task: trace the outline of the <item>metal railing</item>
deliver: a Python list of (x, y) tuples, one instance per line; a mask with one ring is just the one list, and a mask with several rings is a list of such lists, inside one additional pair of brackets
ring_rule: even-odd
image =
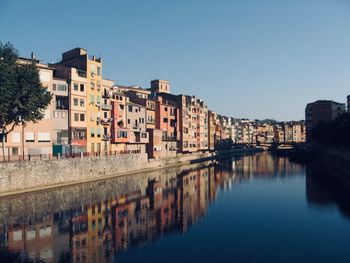
[(56, 154), (40, 154), (18, 155), (5, 155), (5, 161), (3, 157), (4, 156), (0, 156), (0, 163), (17, 162), (31, 161), (42, 160), (58, 160), (62, 159), (79, 158), (90, 157), (111, 156), (122, 155), (133, 154), (137, 154), (141, 153), (141, 150), (128, 150), (124, 151), (111, 151), (89, 152), (68, 153)]

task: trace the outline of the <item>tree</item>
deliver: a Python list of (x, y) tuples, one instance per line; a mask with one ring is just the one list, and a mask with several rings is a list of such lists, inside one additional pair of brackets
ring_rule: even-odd
[(36, 66), (36, 61), (33, 60), (29, 63), (18, 63), (18, 51), (9, 43), (3, 44), (0, 41), (0, 123), (0, 130), (2, 133), (2, 144), (3, 158), (5, 161), (5, 138), (16, 126), (25, 125), (30, 122), (36, 123), (44, 117), (44, 111), (50, 103), (52, 96), (42, 85), (40, 81), (39, 72)]

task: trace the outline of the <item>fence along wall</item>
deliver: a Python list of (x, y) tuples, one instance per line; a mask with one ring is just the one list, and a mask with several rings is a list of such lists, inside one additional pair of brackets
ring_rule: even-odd
[(0, 195), (5, 195), (15, 191), (23, 190), (24, 191), (32, 191), (40, 188), (56, 186), (73, 183), (77, 183), (92, 180), (96, 180), (111, 176), (121, 175), (129, 172), (140, 171), (147, 169), (155, 169), (179, 163), (190, 162), (194, 160), (206, 159), (212, 155), (208, 153), (201, 153), (189, 155), (179, 155), (173, 158), (157, 160), (148, 160), (147, 154), (143, 153), (137, 154), (131, 154), (108, 156), (75, 158), (56, 160), (43, 160), (14, 163), (0, 163)]

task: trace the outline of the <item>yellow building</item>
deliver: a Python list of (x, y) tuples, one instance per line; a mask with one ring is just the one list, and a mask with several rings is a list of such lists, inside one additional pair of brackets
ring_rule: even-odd
[(97, 58), (94, 56), (89, 57), (89, 56), (86, 50), (81, 48), (76, 48), (62, 54), (62, 61), (58, 64), (60, 64), (76, 68), (80, 72), (86, 76), (87, 87), (86, 88), (86, 121), (87, 137), (86, 151), (95, 153), (103, 151), (102, 145), (103, 139), (103, 127), (100, 121), (102, 113), (102, 108), (108, 107), (103, 103), (102, 98), (103, 91), (102, 88), (102, 62), (101, 58)]

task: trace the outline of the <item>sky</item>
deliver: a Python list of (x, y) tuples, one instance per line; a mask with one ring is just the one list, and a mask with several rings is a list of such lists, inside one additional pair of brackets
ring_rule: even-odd
[(263, 0), (215, 0), (177, 0), (77, 1), (70, 0), (50, 1), (0, 0), (0, 41), (12, 43), (22, 56), (29, 57), (32, 51), (44, 62), (58, 62), (62, 53), (76, 47), (83, 47), (92, 55), (101, 56), (103, 61), (103, 76), (122, 85), (137, 85), (147, 89), (152, 78), (170, 80), (172, 93), (194, 95), (204, 100), (213, 111), (230, 117), (260, 119), (271, 118), (282, 121), (304, 119), (304, 110), (307, 103), (320, 99), (328, 99), (345, 103), (346, 96), (350, 94), (350, 1), (344, 0)]

